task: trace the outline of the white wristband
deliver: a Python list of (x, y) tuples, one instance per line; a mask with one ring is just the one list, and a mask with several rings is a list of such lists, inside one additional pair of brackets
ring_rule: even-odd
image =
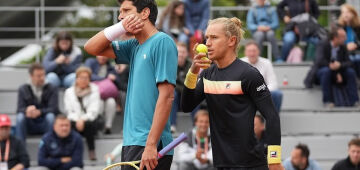
[(123, 26), (122, 21), (120, 22), (115, 24), (104, 29), (104, 33), (106, 38), (110, 41), (112, 41), (119, 37), (121, 35), (126, 33), (126, 31), (124, 27)]

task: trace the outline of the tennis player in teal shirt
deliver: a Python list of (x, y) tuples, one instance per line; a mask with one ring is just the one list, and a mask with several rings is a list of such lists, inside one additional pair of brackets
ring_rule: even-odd
[[(165, 170), (170, 169), (173, 151), (157, 161), (157, 152), (172, 141), (170, 130), (169, 116), (174, 95), (174, 88), (176, 83), (177, 65), (177, 49), (174, 41), (166, 34), (158, 31), (155, 27), (157, 12), (157, 6), (154, 0), (119, 0), (120, 8), (119, 23), (113, 25), (96, 34), (85, 44), (84, 48), (88, 53), (96, 56), (100, 55), (115, 59), (116, 63), (129, 64), (130, 70), (125, 111), (123, 136), (124, 140), (122, 151), (122, 161), (128, 161), (141, 160), (140, 169), (157, 169)], [(124, 35), (135, 35), (134, 39), (123, 41), (115, 41), (118, 37)]]

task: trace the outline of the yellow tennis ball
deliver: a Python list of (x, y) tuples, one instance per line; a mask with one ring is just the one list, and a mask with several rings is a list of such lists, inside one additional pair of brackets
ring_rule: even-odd
[(197, 53), (207, 53), (208, 51), (207, 46), (203, 44), (198, 44), (200, 45), (197, 45), (196, 49)]
[[(210, 64), (209, 64), (206, 66), (201, 67), (202, 69), (206, 69), (210, 67)], [(210, 60), (206, 57), (202, 57), (201, 60)]]

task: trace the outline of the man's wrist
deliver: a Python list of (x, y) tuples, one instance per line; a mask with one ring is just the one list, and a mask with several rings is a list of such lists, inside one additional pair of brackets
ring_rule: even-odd
[(115, 24), (104, 29), (104, 34), (106, 38), (110, 41), (112, 41), (119, 37), (121, 35), (125, 34), (126, 32), (126, 31), (123, 25), (123, 21), (120, 22)]

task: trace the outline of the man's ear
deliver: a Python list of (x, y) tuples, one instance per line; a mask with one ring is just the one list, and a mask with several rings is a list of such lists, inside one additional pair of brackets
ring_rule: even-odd
[(237, 37), (235, 36), (231, 36), (228, 41), (228, 46), (235, 46), (237, 41)]
[(144, 20), (148, 19), (150, 14), (150, 9), (146, 7), (146, 8), (143, 9), (141, 13), (141, 19)]

